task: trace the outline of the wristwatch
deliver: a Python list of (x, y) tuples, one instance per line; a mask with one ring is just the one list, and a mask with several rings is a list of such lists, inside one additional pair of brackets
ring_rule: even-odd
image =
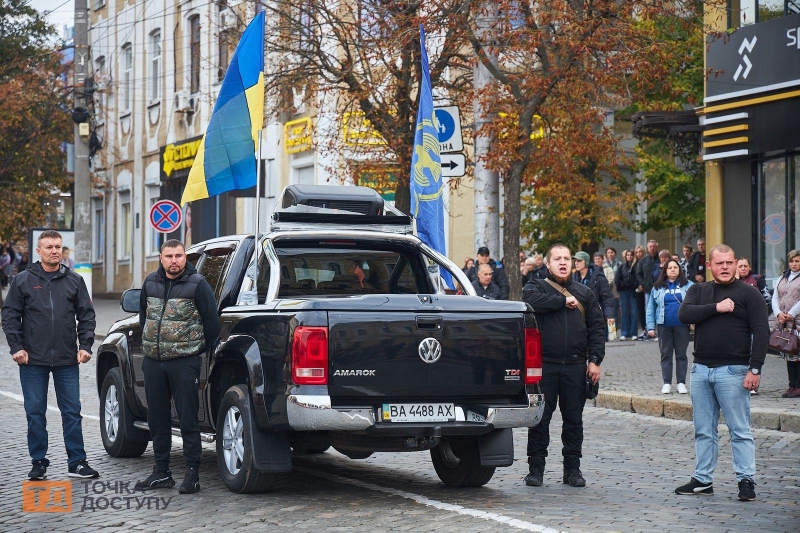
[(753, 375), (758, 375), (760, 372), (761, 371), (757, 368), (751, 368), (750, 371)]

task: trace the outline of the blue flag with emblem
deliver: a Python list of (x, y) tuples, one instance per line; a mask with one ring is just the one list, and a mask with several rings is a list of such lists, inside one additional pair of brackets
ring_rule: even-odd
[[(410, 177), (411, 215), (417, 220), (417, 232), (420, 239), (426, 244), (446, 257), (444, 225), (444, 211), (443, 194), (445, 185), (442, 176), (438, 134), (438, 124), (435, 116), (428, 60), (426, 48), (424, 27), (420, 25), (420, 51), (422, 76), (419, 93), (419, 102)], [(454, 287), (451, 275), (447, 270), (440, 269), (441, 276), (450, 289)]]

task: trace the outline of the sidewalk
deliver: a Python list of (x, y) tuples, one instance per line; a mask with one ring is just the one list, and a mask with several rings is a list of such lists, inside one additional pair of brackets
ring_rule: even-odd
[[(597, 399), (591, 402), (597, 406), (648, 415), (684, 420), (692, 420), (692, 407), (689, 395), (671, 394), (661, 394), (662, 381), (658, 343), (654, 341), (615, 341), (606, 344), (606, 357), (602, 365), (603, 373), (600, 392)], [(785, 362), (774, 355), (767, 355), (762, 375), (759, 395), (751, 397), (751, 425), (755, 428), (800, 432), (800, 398), (786, 399), (779, 397), (789, 387)], [(121, 310), (118, 298), (110, 299), (96, 298), (94, 302), (97, 318), (96, 338), (101, 341), (114, 321), (130, 316)], [(691, 367), (693, 343), (689, 347), (690, 371)], [(690, 377), (687, 375), (687, 387), (691, 388)], [(673, 392), (677, 384), (673, 381)]]

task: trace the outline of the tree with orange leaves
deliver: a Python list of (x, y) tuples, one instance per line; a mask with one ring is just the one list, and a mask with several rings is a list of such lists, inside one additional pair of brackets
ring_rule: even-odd
[[(634, 92), (651, 93), (669, 83), (673, 63), (671, 39), (644, 22), (661, 17), (683, 18), (687, 10), (702, 9), (702, 2), (658, 2), (635, 0), (551, 0), (547, 2), (521, 2), (517, 0), (501, 0), (481, 5), (484, 10), (497, 8), (499, 14), (487, 30), (479, 34), (475, 20), (466, 25), (474, 54), (495, 79), (475, 96), (492, 120), (480, 134), (492, 137), (492, 147), (485, 164), (501, 173), (504, 194), (503, 247), (506, 258), (518, 256), (522, 228), (530, 232), (527, 237), (545, 244), (565, 240), (575, 249), (600, 239), (617, 236), (619, 225), (626, 223), (637, 199), (620, 169), (627, 165), (617, 135), (603, 126), (604, 110), (630, 105)], [(531, 217), (521, 226), (521, 195), (523, 187), (532, 188)], [(512, 300), (522, 295), (518, 268), (507, 268)], [(537, 116), (545, 123), (545, 138), (532, 135), (539, 126)]]
[(48, 25), (42, 15), (22, 0), (8, 0), (0, 4), (0, 54), (3, 59), (0, 65), (0, 191), (0, 239), (22, 240), (27, 234), (26, 229), (43, 224), (47, 214), (52, 211), (51, 198), (52, 190), (69, 190), (69, 182), (65, 169), (65, 158), (62, 147), (63, 143), (72, 137), (72, 125), (68, 113), (68, 91), (65, 86), (60, 55), (49, 41), (53, 37), (54, 28)]

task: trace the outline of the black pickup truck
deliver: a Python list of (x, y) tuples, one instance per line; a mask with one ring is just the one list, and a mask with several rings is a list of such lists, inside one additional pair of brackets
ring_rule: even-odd
[[(283, 193), (283, 208), (274, 215), (270, 231), (256, 239), (246, 235), (216, 238), (187, 248), (187, 256), (216, 292), (221, 326), (220, 342), (202, 356), (199, 417), (204, 442), (216, 442), (219, 469), (226, 486), (238, 493), (270, 490), (279, 473), (292, 471), (292, 454), (322, 453), (331, 447), (351, 458), (365, 458), (376, 452), (430, 451), (434, 468), (445, 485), (478, 486), (488, 483), (497, 467), (513, 463), (512, 428), (536, 426), (542, 414), (540, 337), (532, 310), (525, 303), (479, 299), (460, 269), (412, 235), (410, 219), (386, 206), (374, 191), (362, 187), (290, 186)], [(146, 419), (147, 405), (141, 366), (144, 355), (137, 315), (115, 322), (97, 353), (97, 383), (100, 396), (101, 435), (106, 452), (115, 457), (140, 457), (150, 440)], [(138, 314), (139, 289), (131, 289), (122, 296), (123, 310)], [(441, 279), (440, 268), (450, 271), (455, 287), (452, 291)], [(180, 434), (173, 407), (173, 433)]]

